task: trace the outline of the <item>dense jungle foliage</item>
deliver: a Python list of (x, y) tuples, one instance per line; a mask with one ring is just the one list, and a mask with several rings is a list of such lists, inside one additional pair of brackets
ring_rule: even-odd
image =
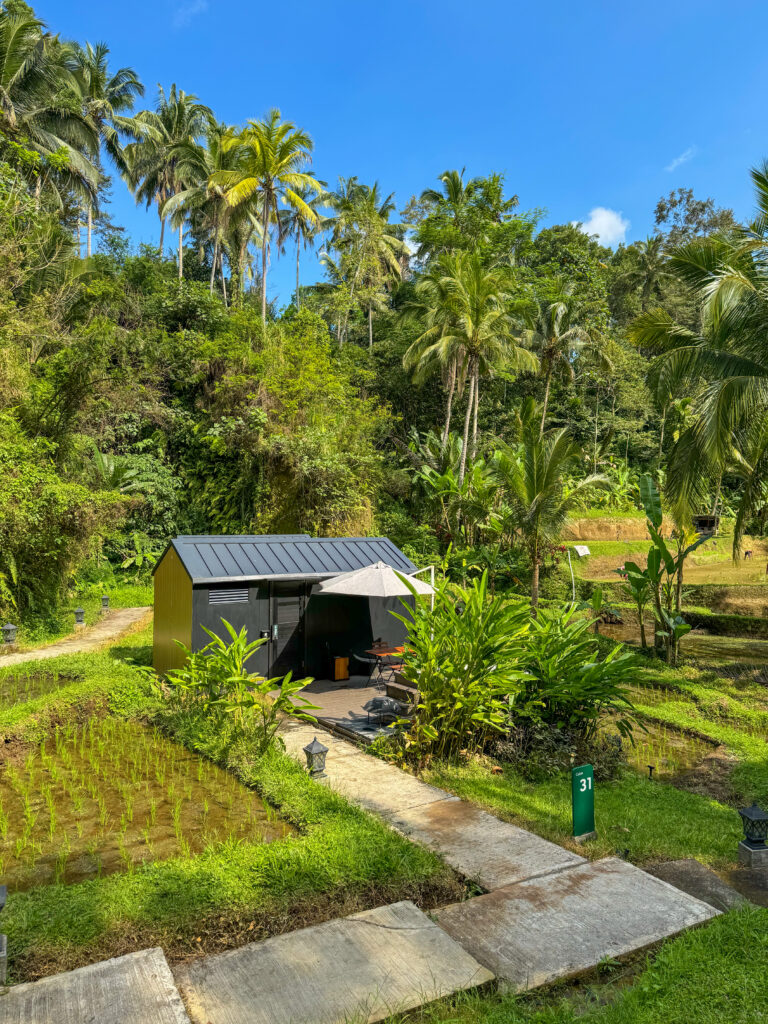
[[(493, 168), (478, 178), (447, 170), (398, 209), (393, 195), (352, 175), (331, 186), (313, 175), (311, 136), (273, 111), (238, 128), (221, 122), (201, 100), (172, 85), (145, 108), (144, 89), (132, 69), (111, 67), (108, 47), (61, 40), (21, 0), (0, 4), (0, 462), (0, 612), (44, 616), (80, 588), (145, 577), (170, 535), (196, 532), (306, 532), (323, 535), (385, 533), (421, 561), (441, 562), (459, 582), (488, 569), (493, 588), (508, 588), (556, 593), (560, 535), (567, 517), (592, 508), (641, 515), (640, 477), (650, 473), (686, 522), (694, 510), (738, 511), (737, 536), (764, 508), (761, 466), (767, 442), (748, 411), (765, 400), (761, 336), (764, 212), (749, 230), (737, 226), (730, 211), (681, 187), (657, 201), (653, 235), (610, 251), (573, 224), (551, 225)], [(158, 246), (136, 248), (110, 217), (110, 195), (124, 187), (158, 213)], [(271, 292), (269, 263), (296, 259), (296, 289), (291, 297)], [(301, 283), (301, 256), (316, 248), (325, 271), (322, 282)], [(760, 210), (766, 210), (766, 178), (755, 171)], [(738, 282), (722, 270), (737, 265)]]

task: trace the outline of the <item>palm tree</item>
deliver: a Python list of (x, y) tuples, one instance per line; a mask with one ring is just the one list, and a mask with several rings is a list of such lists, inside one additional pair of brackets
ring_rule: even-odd
[(263, 121), (251, 120), (242, 131), (232, 133), (224, 146), (238, 153), (237, 170), (216, 172), (212, 181), (224, 188), (227, 201), (233, 207), (254, 199), (258, 200), (262, 231), (262, 256), (261, 279), (262, 321), (266, 323), (267, 265), (267, 253), (271, 225), (277, 222), (280, 201), (284, 200), (289, 207), (301, 211), (311, 224), (318, 218), (302, 196), (302, 189), (322, 193), (322, 184), (302, 169), (310, 163), (313, 143), (309, 134), (289, 121), (282, 122), (279, 109), (272, 109)]
[(326, 192), (317, 192), (308, 188), (296, 190), (305, 204), (305, 208), (291, 207), (280, 218), (280, 235), (284, 238), (294, 238), (296, 245), (296, 308), (300, 309), (300, 258), (301, 250), (313, 249), (317, 239), (331, 225), (331, 218), (321, 214), (320, 210), (328, 205), (329, 198)]
[[(421, 315), (426, 329), (404, 355), (405, 368), (420, 367), (424, 369), (431, 365), (456, 366), (456, 374), (452, 374), (452, 388), (458, 375), (467, 375), (468, 395), (463, 434), (463, 447), (459, 475), (459, 485), (463, 482), (469, 445), (469, 428), (472, 420), (472, 452), (474, 456), (477, 445), (477, 417), (480, 377), (491, 374), (502, 363), (518, 368), (537, 369), (539, 364), (534, 355), (513, 342), (513, 323), (507, 311), (509, 279), (505, 270), (486, 268), (478, 254), (458, 253), (440, 256), (435, 272), (422, 280), (417, 287), (417, 299), (406, 315)], [(449, 430), (451, 391), (446, 421)]]
[(607, 478), (601, 475), (591, 475), (565, 490), (563, 478), (569, 469), (578, 463), (581, 453), (580, 446), (574, 442), (566, 428), (540, 433), (539, 426), (530, 421), (525, 429), (522, 443), (515, 449), (503, 449), (496, 452), (492, 462), (493, 470), (504, 500), (506, 520), (521, 536), (529, 554), (532, 569), (531, 608), (534, 618), (538, 608), (540, 568), (546, 545), (558, 541), (569, 514), (582, 505), (592, 489), (609, 485)]
[[(188, 146), (199, 138), (213, 121), (211, 109), (197, 101), (197, 97), (179, 90), (174, 83), (167, 95), (160, 85), (156, 111), (141, 111), (136, 116), (137, 130), (142, 131), (142, 138), (125, 147), (126, 179), (133, 189), (137, 203), (143, 201), (148, 209), (153, 203), (157, 205), (161, 226), (159, 247), (162, 255), (164, 246), (165, 218), (163, 211), (166, 201), (183, 187), (184, 183), (180, 177), (179, 167), (188, 154)], [(183, 237), (183, 225), (179, 225), (180, 263)]]
[(646, 312), (652, 298), (663, 299), (663, 283), (672, 276), (667, 268), (664, 251), (664, 241), (661, 235), (648, 236), (644, 241), (635, 242), (628, 252), (634, 251), (637, 255), (636, 265), (624, 273), (619, 279), (631, 288), (640, 290), (641, 308), (642, 312)]
[(693, 394), (695, 418), (681, 433), (670, 455), (668, 485), (672, 496), (695, 508), (706, 499), (707, 490), (729, 464), (737, 464), (743, 483), (734, 532), (733, 549), (736, 557), (748, 518), (760, 497), (760, 483), (768, 474), (768, 342), (768, 268), (764, 259), (768, 243), (768, 161), (751, 171), (757, 202), (757, 216), (747, 228), (699, 239), (669, 249), (669, 269), (690, 289), (699, 304), (701, 323), (699, 331), (680, 326), (662, 309), (649, 310), (638, 318), (631, 329), (635, 343), (660, 353), (653, 368), (653, 380), (669, 394)]
[[(407, 263), (408, 249), (402, 237), (403, 229), (401, 225), (391, 225), (388, 220), (395, 209), (394, 192), (382, 198), (377, 181), (369, 187), (353, 179), (340, 179), (340, 191), (329, 196), (332, 207), (338, 212), (333, 224), (331, 245), (340, 252), (344, 277), (348, 280), (350, 301), (355, 297), (367, 311), (369, 340), (369, 348), (373, 341), (372, 317), (374, 309), (386, 305), (386, 290), (402, 276), (403, 268)], [(344, 339), (345, 329), (340, 332), (340, 344)]]
[[(230, 232), (236, 232), (235, 259), (230, 262), (237, 275), (238, 295), (242, 296), (242, 287), (248, 244), (259, 226), (251, 211), (244, 205), (236, 210), (232, 209), (226, 200), (223, 187), (215, 183), (214, 177), (219, 172), (233, 169), (238, 156), (224, 145), (232, 130), (229, 126), (211, 123), (207, 126), (204, 145), (190, 139), (176, 148), (176, 173), (181, 188), (162, 205), (161, 214), (164, 218), (170, 217), (172, 226), (178, 228), (183, 238), (183, 227), (188, 218), (201, 236), (210, 236), (213, 250), (209, 288), (213, 292), (217, 266), (221, 271), (222, 291), (226, 294), (223, 266), (223, 251)], [(179, 279), (183, 276), (183, 250), (180, 244)]]
[[(3, 7), (0, 11), (0, 128), (10, 139), (17, 139), (41, 157), (43, 163), (32, 170), (36, 178), (34, 195), (39, 199), (43, 186), (50, 188), (52, 198), (61, 205), (64, 199), (55, 184), (58, 177), (65, 187), (85, 196), (95, 197), (98, 186), (98, 172), (94, 158), (99, 147), (95, 125), (73, 106), (68, 98), (78, 87), (71, 69), (72, 47), (46, 31), (44, 23), (34, 17), (31, 11), (9, 11)], [(66, 155), (66, 167), (53, 158)]]
[[(76, 43), (73, 50), (74, 75), (77, 85), (77, 97), (82, 106), (84, 116), (94, 125), (98, 133), (99, 147), (97, 158), (99, 169), (101, 164), (101, 145), (105, 147), (110, 157), (121, 172), (126, 170), (120, 138), (121, 134), (135, 139), (137, 127), (135, 120), (124, 115), (132, 110), (137, 97), (144, 95), (144, 88), (134, 70), (128, 67), (119, 68), (116, 72), (110, 73), (107, 60), (110, 50), (104, 43), (97, 43), (95, 47), (87, 42), (85, 48)], [(87, 236), (86, 255), (90, 258), (92, 251), (92, 234), (93, 204), (90, 200), (87, 204)]]
[(610, 368), (610, 360), (599, 352), (589, 332), (576, 322), (577, 312), (572, 283), (557, 279), (554, 296), (548, 300), (536, 302), (525, 314), (525, 326), (521, 333), (521, 339), (526, 346), (538, 355), (540, 371), (545, 383), (540, 428), (542, 436), (545, 426), (553, 374), (558, 370), (573, 378), (574, 374), (573, 363), (574, 357), (587, 347), (600, 356), (601, 361)]

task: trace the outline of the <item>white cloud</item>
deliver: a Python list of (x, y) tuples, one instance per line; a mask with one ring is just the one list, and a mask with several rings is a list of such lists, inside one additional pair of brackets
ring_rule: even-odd
[(696, 155), (698, 151), (696, 146), (691, 146), (672, 160), (665, 168), (665, 172), (673, 172), (680, 166), (691, 160)]
[(183, 28), (190, 24), (194, 17), (207, 11), (208, 7), (208, 0), (189, 0), (191, 1), (177, 8), (174, 14), (173, 21), (174, 28)]
[(625, 241), (626, 232), (630, 226), (630, 221), (624, 218), (620, 212), (604, 207), (596, 207), (591, 210), (587, 221), (581, 222), (573, 221), (574, 225), (579, 227), (582, 232), (589, 235), (596, 235), (599, 242), (607, 246), (612, 246)]

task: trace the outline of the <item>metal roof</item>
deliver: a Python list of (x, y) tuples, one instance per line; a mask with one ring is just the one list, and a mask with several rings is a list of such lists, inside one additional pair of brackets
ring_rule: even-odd
[(298, 535), (263, 535), (241, 536), (222, 535), (202, 536), (178, 536), (170, 542), (194, 584), (269, 579), (304, 580), (321, 580), (381, 561), (402, 572), (413, 572), (417, 567), (389, 539), (383, 537), (321, 538)]

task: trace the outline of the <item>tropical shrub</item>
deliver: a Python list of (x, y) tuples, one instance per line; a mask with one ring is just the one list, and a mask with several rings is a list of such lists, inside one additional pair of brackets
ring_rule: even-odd
[(539, 721), (515, 725), (505, 737), (494, 744), (491, 749), (492, 754), (499, 760), (511, 765), (517, 773), (532, 781), (537, 782), (568, 772), (573, 764), (592, 764), (595, 778), (600, 781), (608, 781), (617, 778), (628, 762), (626, 750), (620, 736), (600, 733), (587, 738), (582, 734), (569, 729), (553, 728)]
[(413, 719), (405, 724), (404, 740), (407, 751), (421, 763), (432, 756), (453, 759), (462, 750), (482, 750), (491, 734), (503, 734), (508, 727), (510, 707), (524, 691), (524, 674), (519, 667), (530, 625), (528, 607), (488, 595), (488, 575), (486, 571), (481, 577), (463, 588), (444, 582), (437, 584), (433, 611), (428, 598), (414, 595), (414, 607), (398, 616), (409, 628), (403, 663), (403, 674), (420, 695)]
[(317, 708), (298, 692), (310, 682), (310, 678), (294, 679), (290, 672), (283, 678), (268, 679), (248, 671), (247, 662), (265, 640), (248, 641), (246, 626), (237, 633), (230, 623), (221, 619), (230, 638), (229, 642), (203, 627), (212, 640), (198, 652), (193, 652), (182, 643), (176, 641), (188, 657), (182, 668), (169, 672), (166, 679), (170, 692), (172, 707), (189, 718), (222, 719), (231, 716), (255, 744), (257, 754), (262, 755), (272, 744), (283, 714), (288, 713), (307, 721), (315, 721), (307, 712)]
[(635, 655), (622, 653), (623, 645), (617, 643), (604, 659), (598, 661), (598, 640), (591, 631), (592, 619), (581, 617), (575, 606), (563, 608), (541, 609), (538, 618), (531, 621), (520, 663), (525, 672), (519, 701), (523, 708), (535, 707), (537, 716), (547, 725), (569, 730), (585, 738), (595, 737), (600, 720), (610, 714), (622, 736), (631, 736), (635, 712), (624, 686), (636, 662)]

